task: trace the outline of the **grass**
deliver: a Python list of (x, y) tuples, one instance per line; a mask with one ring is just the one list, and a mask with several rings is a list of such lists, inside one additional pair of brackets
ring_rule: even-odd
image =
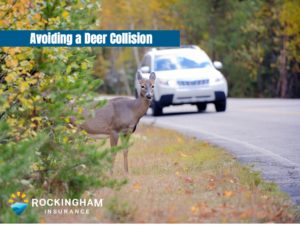
[[(76, 218), (60, 217), (59, 222), (119, 222), (160, 223), (164, 222), (171, 223), (189, 223), (214, 222), (218, 223), (235, 222), (293, 222), (298, 221), (296, 208), (291, 203), (287, 195), (281, 192), (275, 184), (264, 181), (258, 173), (240, 164), (229, 154), (223, 150), (208, 143), (184, 136), (174, 131), (148, 126), (140, 126), (132, 139), (134, 144), (129, 149), (129, 168), (128, 183), (119, 190), (103, 189), (92, 191), (94, 197), (104, 198), (104, 208), (98, 209), (91, 209), (90, 215)], [(122, 153), (117, 155), (113, 177), (124, 178)], [(45, 222), (57, 222), (56, 218), (48, 217)]]

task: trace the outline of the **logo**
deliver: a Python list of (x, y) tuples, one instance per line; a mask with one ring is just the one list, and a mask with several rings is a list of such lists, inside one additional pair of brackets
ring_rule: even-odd
[(17, 192), (12, 194), (11, 193), (10, 200), (9, 198), (8, 202), (10, 205), (10, 206), (16, 215), (20, 215), (24, 212), (28, 205), (29, 200), (26, 198), (26, 194), (21, 192)]

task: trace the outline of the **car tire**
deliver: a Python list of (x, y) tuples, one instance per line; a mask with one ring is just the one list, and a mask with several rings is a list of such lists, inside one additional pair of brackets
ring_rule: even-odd
[(206, 110), (207, 106), (207, 103), (199, 103), (195, 106), (197, 106), (198, 112), (202, 112)]
[(152, 106), (152, 112), (153, 116), (158, 116), (162, 115), (162, 107), (159, 103), (154, 100), (153, 99)]
[(215, 108), (217, 112), (222, 112), (226, 111), (226, 107), (227, 103), (226, 104), (226, 99), (222, 101), (219, 101), (215, 102)]

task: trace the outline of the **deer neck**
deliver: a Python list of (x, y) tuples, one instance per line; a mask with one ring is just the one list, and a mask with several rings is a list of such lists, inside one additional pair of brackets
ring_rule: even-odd
[(151, 102), (151, 100), (149, 100), (145, 97), (140, 97), (135, 100), (134, 99), (135, 103), (134, 106), (135, 108), (134, 112), (135, 116), (138, 120), (145, 114), (149, 107)]

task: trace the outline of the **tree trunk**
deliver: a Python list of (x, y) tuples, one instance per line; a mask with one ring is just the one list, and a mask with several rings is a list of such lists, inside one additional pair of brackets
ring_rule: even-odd
[[(137, 47), (133, 47), (132, 49), (136, 64), (136, 67), (139, 67), (140, 63), (139, 56), (138, 48)], [(131, 30), (134, 30), (134, 26), (135, 27), (133, 22), (131, 22), (130, 27)]]
[[(131, 95), (132, 94), (130, 88), (128, 76), (127, 77), (126, 71), (124, 66), (124, 62), (122, 60), (121, 64), (118, 69), (118, 73), (120, 77), (119, 76), (119, 80), (122, 86), (121, 89), (125, 90), (125, 94), (127, 95)], [(117, 55), (119, 56), (122, 51), (122, 48), (117, 48)], [(123, 88), (124, 86), (124, 89)], [(121, 91), (122, 93), (122, 90)]]
[(136, 64), (136, 67), (139, 67), (140, 63), (139, 56), (138, 48), (136, 47), (134, 47), (132, 48), (135, 60)]
[(120, 71), (120, 73), (122, 81), (123, 84), (125, 89), (126, 95), (132, 95), (128, 79), (128, 75), (127, 77), (125, 69), (124, 67), (124, 64), (122, 64), (122, 65), (119, 71)]
[(286, 48), (287, 36), (284, 36), (283, 39), (283, 43), (281, 51), (280, 49), (280, 54), (278, 58), (278, 65), (279, 75), (279, 79), (277, 87), (277, 92), (281, 98), (283, 98), (287, 97), (288, 80), (287, 61), (287, 53)]

